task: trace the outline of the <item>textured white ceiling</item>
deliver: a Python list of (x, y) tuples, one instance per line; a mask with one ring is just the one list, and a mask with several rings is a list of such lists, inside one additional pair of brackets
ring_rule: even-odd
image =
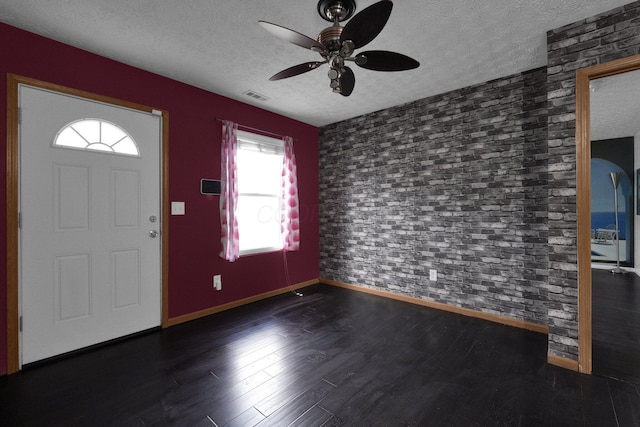
[[(280, 70), (303, 62), (319, 60), (319, 55), (276, 38), (256, 24), (261, 19), (281, 25), (315, 38), (328, 23), (316, 13), (317, 0), (161, 0), (0, 0), (0, 21), (68, 44), (317, 126), (323, 125), (541, 66), (546, 65), (546, 31), (598, 14), (629, 2), (625, 0), (427, 0), (397, 0), (387, 25), (378, 37), (363, 49), (396, 51), (410, 56), (422, 63), (418, 69), (404, 72), (384, 73), (354, 67), (357, 86), (349, 98), (331, 92), (325, 66), (305, 74), (273, 83), (267, 79)], [(268, 97), (268, 101), (259, 101), (242, 94), (250, 89)], [(376, 0), (359, 0), (357, 12), (372, 4)]]
[(640, 70), (599, 79), (591, 81), (590, 108), (591, 140), (600, 140), (636, 136), (640, 131)]

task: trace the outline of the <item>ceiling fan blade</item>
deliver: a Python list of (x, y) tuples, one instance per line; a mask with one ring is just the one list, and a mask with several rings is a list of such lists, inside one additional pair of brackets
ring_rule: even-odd
[(419, 62), (412, 58), (402, 54), (394, 52), (378, 50), (373, 50), (371, 51), (366, 51), (356, 55), (355, 60), (356, 64), (363, 68), (378, 71), (403, 71), (418, 68), (420, 64)]
[(346, 97), (350, 95), (353, 91), (355, 84), (355, 76), (352, 70), (348, 67), (344, 67), (344, 71), (340, 78), (340, 94)]
[(314, 39), (290, 29), (271, 23), (264, 21), (257, 22), (265, 29), (276, 36), (284, 40), (299, 46), (318, 52), (325, 52), (325, 47)]
[(279, 80), (291, 77), (313, 70), (321, 65), (326, 63), (326, 61), (321, 62), (315, 61), (296, 65), (281, 71), (270, 78), (271, 81)]
[(343, 30), (340, 39), (341, 43), (347, 40), (352, 40), (356, 49), (364, 46), (373, 40), (382, 30), (386, 24), (392, 11), (393, 3), (389, 0), (382, 0), (364, 9), (348, 21)]

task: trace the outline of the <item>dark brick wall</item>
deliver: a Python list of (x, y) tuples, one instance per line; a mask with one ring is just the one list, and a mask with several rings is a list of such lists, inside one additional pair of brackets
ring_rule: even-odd
[(578, 355), (577, 272), (576, 192), (575, 99), (575, 70), (640, 53), (640, 2), (634, 2), (622, 7), (548, 32), (548, 69), (547, 80), (549, 107), (548, 123), (549, 185), (549, 275), (548, 314), (550, 331), (549, 338), (549, 353), (576, 360)]
[[(447, 93), (323, 127), (320, 131), (320, 189), (321, 277), (501, 315), (547, 325), (548, 239), (547, 103), (546, 68), (531, 71)], [(429, 268), (438, 270), (438, 281), (429, 281)]]
[[(548, 67), (440, 95), (324, 127), (320, 131), (321, 277), (404, 294), (549, 325), (549, 353), (577, 361), (578, 349), (576, 223), (575, 70), (640, 53), (640, 1), (548, 32)], [(438, 269), (438, 282), (428, 281), (430, 268)]]

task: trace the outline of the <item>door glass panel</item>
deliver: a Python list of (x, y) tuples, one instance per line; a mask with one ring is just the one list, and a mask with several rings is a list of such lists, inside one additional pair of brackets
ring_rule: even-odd
[(68, 124), (58, 131), (53, 143), (54, 147), (104, 152), (119, 155), (140, 157), (140, 153), (137, 145), (133, 139), (125, 130), (118, 126), (105, 120), (95, 119), (82, 119)]

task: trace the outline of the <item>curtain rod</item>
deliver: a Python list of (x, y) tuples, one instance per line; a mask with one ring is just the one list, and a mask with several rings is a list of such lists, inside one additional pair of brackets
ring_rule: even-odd
[[(252, 127), (239, 124), (237, 124), (239, 129), (241, 128), (245, 130), (249, 130), (258, 132), (262, 134), (283, 138), (286, 135), (282, 135), (275, 133)], [(218, 118), (220, 117), (215, 117), (215, 120), (219, 122), (223, 122), (223, 119)], [(293, 138), (294, 141), (298, 141), (298, 138)]]

